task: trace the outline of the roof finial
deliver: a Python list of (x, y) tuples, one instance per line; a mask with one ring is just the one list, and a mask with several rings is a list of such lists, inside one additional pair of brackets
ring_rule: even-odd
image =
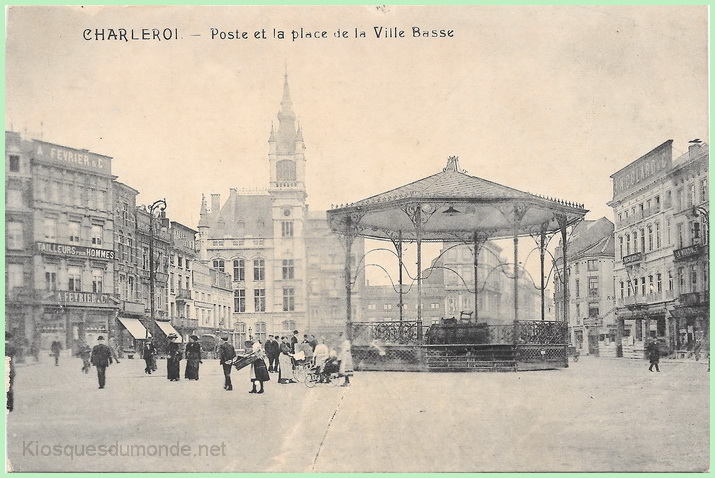
[(458, 156), (449, 156), (448, 158), (446, 167), (443, 170), (443, 172), (453, 171), (454, 172), (463, 172), (459, 167), (459, 160)]

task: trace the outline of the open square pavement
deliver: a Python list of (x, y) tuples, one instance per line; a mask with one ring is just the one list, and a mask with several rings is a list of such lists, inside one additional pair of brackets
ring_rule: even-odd
[(403, 373), (357, 372), (348, 388), (321, 386), (311, 389), (302, 384), (277, 385), (277, 374), (272, 374), (264, 395), (249, 394), (248, 369), (233, 372), (234, 391), (224, 392), (221, 369), (216, 360), (204, 360), (199, 381), (168, 382), (165, 373), (166, 362), (160, 360), (158, 373), (145, 375), (143, 360), (124, 360), (108, 369), (107, 389), (98, 390), (95, 369), (83, 375), (79, 359), (63, 357), (58, 368), (45, 356), (40, 363), (18, 364), (15, 386), (16, 409), (6, 419), (8, 467), (14, 471), (219, 472), (626, 472), (634, 471), (699, 472), (709, 470), (709, 376), (706, 363), (662, 361), (660, 373), (649, 372), (645, 361), (583, 357), (567, 369), (535, 372), (503, 373)]

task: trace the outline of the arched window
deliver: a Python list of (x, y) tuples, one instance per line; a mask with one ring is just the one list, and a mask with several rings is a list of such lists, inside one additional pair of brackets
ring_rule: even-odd
[(294, 162), (290, 160), (282, 160), (277, 163), (276, 168), (276, 175), (277, 181), (296, 181), (296, 167)]

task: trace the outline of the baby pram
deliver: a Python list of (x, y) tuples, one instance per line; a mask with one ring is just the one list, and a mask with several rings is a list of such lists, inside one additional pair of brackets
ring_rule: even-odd
[(330, 384), (334, 386), (338, 385), (339, 381), (339, 368), (340, 362), (335, 357), (331, 357), (322, 364), (317, 364), (311, 365), (304, 381), (305, 385), (311, 388), (316, 386), (316, 384)]

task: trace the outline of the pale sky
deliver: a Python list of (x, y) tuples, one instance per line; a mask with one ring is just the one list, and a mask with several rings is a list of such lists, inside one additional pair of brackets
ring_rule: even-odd
[[(202, 194), (221, 193), (224, 200), (230, 188), (266, 188), (268, 180), (267, 138), (279, 110), (286, 64), (295, 113), (302, 127), (306, 145), (308, 202), (312, 210), (326, 210), (333, 204), (352, 202), (441, 171), (449, 155), (456, 155), (469, 174), (531, 192), (582, 203), (591, 211), (587, 218), (611, 217), (611, 174), (670, 138), (677, 152), (686, 152), (689, 139), (708, 141), (708, 9), (703, 6), (393, 6), (380, 9), (368, 6), (70, 7), (10, 7), (7, 13), (6, 90), (6, 128), (28, 133), (30, 137), (113, 157), (113, 174), (140, 191), (139, 204), (166, 197), (170, 218), (195, 228)], [(83, 38), (84, 29), (134, 29), (138, 37), (142, 28), (178, 29), (180, 39), (167, 41), (88, 41)], [(227, 31), (266, 31), (267, 39), (211, 40), (211, 28)], [(453, 30), (454, 38), (412, 38), (412, 27)], [(302, 28), (306, 31), (326, 30), (329, 38), (290, 40), (290, 30)], [(405, 29), (405, 38), (376, 38), (374, 27)], [(272, 39), (273, 29), (286, 31), (287, 39)], [(332, 36), (340, 28), (351, 33), (347, 39)], [(366, 38), (354, 38), (354, 29), (366, 31)]]

